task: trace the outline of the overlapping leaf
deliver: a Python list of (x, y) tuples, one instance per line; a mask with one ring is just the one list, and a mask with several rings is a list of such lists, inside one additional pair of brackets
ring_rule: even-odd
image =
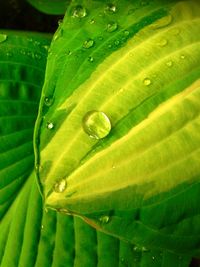
[(70, 267), (74, 266), (79, 267), (88, 266), (86, 267), (121, 266), (138, 266), (140, 258), (135, 256), (132, 246), (97, 231), (78, 218), (44, 209), (42, 198), (38, 188), (33, 170), (34, 158), (32, 146), (32, 139), (34, 123), (36, 117), (39, 99), (44, 76), (47, 52), (48, 46), (50, 41), (47, 37), (37, 34), (25, 33), (7, 32), (0, 35), (0, 63), (1, 67), (0, 94), (0, 183), (0, 216), (0, 266), (3, 267), (36, 267), (65, 266)]
[[(200, 173), (199, 156), (200, 138), (199, 134), (200, 90), (199, 78), (200, 74), (199, 64), (200, 60), (199, 40), (200, 8), (198, 1), (170, 2), (158, 1), (140, 2), (120, 1), (113, 4), (94, 1), (90, 3), (74, 1), (71, 5), (63, 22), (56, 33), (51, 48), (37, 126), (35, 150), (37, 155), (38, 173), (42, 189), (48, 206), (81, 215), (88, 222), (106, 232), (130, 242), (150, 247), (172, 250), (181, 253), (191, 253), (199, 256), (200, 226), (199, 204), (199, 179)], [(101, 140), (89, 137), (82, 126), (84, 115), (93, 110), (104, 112), (111, 121), (112, 129), (108, 136)], [(62, 193), (55, 189), (60, 184)]]

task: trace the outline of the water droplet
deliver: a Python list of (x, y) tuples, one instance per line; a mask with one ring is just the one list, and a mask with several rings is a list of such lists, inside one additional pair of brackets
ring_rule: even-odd
[(152, 256), (152, 260), (155, 260), (155, 256)]
[(106, 224), (110, 221), (110, 217), (108, 216), (101, 216), (99, 220), (101, 223)]
[(185, 55), (181, 55), (180, 57), (181, 59), (185, 59)]
[(41, 229), (44, 229), (44, 227), (45, 226), (41, 225)]
[(63, 33), (63, 29), (61, 28), (59, 28), (55, 33), (53, 37), (53, 41), (55, 41), (59, 39), (61, 36), (62, 38)]
[(95, 22), (94, 18), (93, 20), (92, 18), (89, 22), (90, 24), (94, 24)]
[(50, 130), (54, 128), (54, 124), (52, 122), (48, 122), (47, 124), (47, 128)]
[(7, 52), (6, 55), (6, 56), (11, 57), (13, 54), (11, 52)]
[(124, 33), (124, 35), (128, 36), (130, 34), (128, 30), (125, 30)]
[(113, 4), (108, 4), (105, 9), (106, 12), (115, 13), (117, 11), (117, 7)]
[(113, 164), (112, 169), (115, 169), (117, 167), (114, 165)]
[(170, 67), (174, 64), (173, 63), (172, 61), (168, 61), (167, 63), (166, 61), (166, 65), (169, 67)]
[(107, 27), (107, 31), (110, 32), (115, 32), (113, 31), (117, 30), (118, 26), (116, 22), (112, 22), (108, 24)]
[(88, 60), (89, 62), (93, 62), (94, 60), (95, 59), (91, 56), (89, 56)]
[(78, 5), (73, 9), (72, 16), (75, 18), (83, 18), (87, 15), (87, 11), (86, 10), (83, 6), (79, 5)]
[(143, 81), (143, 83), (145, 86), (149, 86), (151, 84), (151, 80), (149, 78), (145, 78)]
[(49, 45), (44, 45), (43, 48), (48, 51), (49, 49)]
[(52, 97), (45, 97), (44, 100), (44, 104), (49, 107), (53, 104), (54, 100), (54, 98)]
[(65, 179), (63, 179), (61, 180), (54, 185), (54, 190), (55, 192), (60, 193), (64, 192), (64, 191), (66, 188), (67, 184)]
[(90, 39), (89, 39), (85, 41), (84, 40), (83, 47), (87, 49), (92, 47), (94, 44), (94, 40)]
[(105, 137), (110, 133), (111, 127), (111, 123), (109, 119), (106, 114), (100, 111), (94, 111), (96, 110), (87, 112), (83, 118), (82, 123), (83, 128), (86, 133), (91, 137), (97, 139), (101, 139)]
[(110, 44), (109, 43), (108, 48), (112, 48), (112, 44)]
[(162, 39), (160, 39), (157, 44), (162, 47), (166, 46), (168, 42), (168, 40), (164, 38)]
[(60, 27), (63, 23), (63, 20), (61, 19), (58, 20), (58, 24)]
[(170, 23), (171, 25), (171, 23), (173, 19), (172, 15), (171, 14), (167, 16), (161, 18), (156, 21), (151, 25), (150, 26), (151, 29), (158, 29), (168, 26)]

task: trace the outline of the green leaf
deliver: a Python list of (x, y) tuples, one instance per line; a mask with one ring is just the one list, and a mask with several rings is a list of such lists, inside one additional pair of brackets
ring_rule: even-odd
[[(199, 17), (200, 6), (198, 1), (152, 1), (144, 2), (116, 1), (116, 5), (94, 1), (90, 3), (84, 0), (81, 7), (77, 0), (69, 8), (63, 23), (55, 34), (50, 50), (45, 81), (35, 133), (36, 140), (35, 144), (36, 162), (40, 170), (38, 174), (47, 206), (57, 210), (65, 209), (70, 213), (80, 215), (93, 226), (123, 240), (152, 248), (166, 249), (178, 253), (200, 254), (200, 232), (199, 185), (200, 169), (199, 165), (200, 131), (199, 117), (200, 109), (200, 67), (199, 31), (200, 21)], [(101, 112), (93, 116), (89, 123), (94, 122), (94, 127), (86, 133), (87, 119), (91, 111)], [(101, 120), (102, 112), (107, 116), (107, 122)], [(103, 138), (98, 136), (106, 131), (108, 135)], [(112, 128), (109, 133), (108, 120), (110, 120)], [(96, 131), (96, 137), (91, 135)]]
[(40, 11), (47, 14), (56, 15), (64, 14), (68, 5), (69, 5), (70, 0), (27, 0), (31, 5)]
[(33, 170), (34, 158), (32, 146), (32, 138), (35, 118), (37, 113), (38, 103), (43, 82), (49, 38), (44, 35), (33, 33), (11, 32), (1, 31), (0, 38), (0, 63), (1, 67), (0, 92), (0, 202), (0, 267), (42, 267), (63, 267), (80, 267), (85, 266), (89, 267), (120, 266), (131, 266), (134, 259), (134, 255), (132, 246), (95, 230), (80, 219), (64, 214), (49, 210), (44, 209), (42, 197), (39, 190)]

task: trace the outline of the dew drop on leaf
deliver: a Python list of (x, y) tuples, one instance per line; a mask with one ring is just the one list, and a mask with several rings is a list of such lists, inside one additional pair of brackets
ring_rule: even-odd
[(173, 19), (172, 15), (170, 13), (169, 15), (161, 18), (156, 21), (150, 26), (151, 28), (152, 29), (156, 29), (154, 30), (159, 29), (165, 27), (171, 24)]
[(157, 44), (159, 45), (157, 46), (163, 47), (167, 45), (168, 44), (168, 40), (164, 38), (162, 39), (160, 39)]
[(94, 40), (90, 39), (89, 39), (85, 41), (84, 40), (83, 47), (83, 48), (87, 48), (86, 49), (93, 47), (94, 43)]
[(91, 111), (87, 112), (83, 118), (82, 123), (83, 130), (91, 137), (97, 139), (101, 139), (107, 136), (110, 132), (111, 128), (111, 124), (110, 120), (104, 112), (98, 111), (92, 110), (94, 111)]
[(58, 193), (60, 193), (64, 192), (64, 191), (66, 188), (67, 184), (65, 179), (63, 179), (59, 181), (54, 185), (54, 191)]
[(105, 9), (105, 11), (111, 13), (115, 13), (117, 11), (117, 7), (113, 4), (111, 3), (107, 5)]
[(2, 43), (6, 41), (7, 39), (7, 35), (5, 34), (0, 34), (0, 43)]
[(95, 59), (91, 56), (89, 56), (88, 60), (89, 62), (93, 62), (94, 60)]
[(125, 36), (128, 36), (130, 34), (128, 30), (125, 30), (124, 33)]
[(54, 128), (54, 124), (52, 122), (48, 122), (50, 123), (47, 123), (47, 129), (49, 129), (50, 130)]
[(185, 55), (181, 55), (180, 57), (181, 59), (185, 59)]
[(149, 86), (151, 84), (151, 80), (149, 78), (145, 78), (143, 81), (143, 83), (145, 86)]
[(75, 6), (77, 7), (74, 7), (72, 14), (73, 17), (76, 18), (83, 18), (87, 15), (87, 11), (86, 10), (83, 6), (79, 5)]
[(52, 97), (45, 97), (44, 100), (44, 104), (49, 107), (53, 104), (54, 100), (54, 98)]
[(166, 65), (169, 67), (170, 67), (174, 64), (173, 63), (172, 61), (168, 61), (167, 63), (166, 61)]
[(101, 216), (99, 219), (100, 222), (104, 224), (106, 224), (110, 221), (110, 217), (108, 216)]
[(90, 24), (94, 24), (95, 22), (94, 18), (93, 20), (92, 18), (89, 22)]
[(116, 22), (112, 22), (108, 24), (107, 25), (107, 32), (113, 32), (117, 30), (118, 26)]

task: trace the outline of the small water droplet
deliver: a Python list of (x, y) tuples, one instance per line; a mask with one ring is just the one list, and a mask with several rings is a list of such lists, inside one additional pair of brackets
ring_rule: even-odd
[(117, 7), (113, 4), (111, 4), (111, 3), (107, 5), (105, 9), (106, 12), (115, 13), (117, 11)]
[(163, 47), (167, 45), (168, 44), (168, 40), (164, 38), (162, 39), (160, 39), (157, 44), (161, 47)]
[(112, 44), (110, 44), (109, 43), (108, 48), (112, 48)]
[(152, 256), (152, 260), (155, 260), (155, 256)]
[(48, 51), (49, 49), (49, 45), (44, 45), (43, 48)]
[(45, 226), (41, 225), (41, 229), (44, 229), (44, 227)]
[(7, 57), (11, 57), (13, 54), (11, 52), (7, 52), (6, 55)]
[(87, 14), (86, 8), (82, 7), (84, 6), (78, 5), (73, 9), (72, 16), (75, 18), (84, 18)]
[(94, 40), (90, 39), (89, 39), (85, 41), (84, 40), (83, 47), (83, 48), (87, 48), (85, 49), (91, 48), (94, 44)]
[(169, 67), (170, 67), (174, 64), (173, 63), (172, 61), (168, 61), (167, 63), (166, 61), (166, 65)]
[(64, 192), (64, 191), (66, 188), (67, 184), (65, 179), (63, 179), (59, 181), (54, 185), (54, 191), (58, 193), (60, 193)]
[(58, 20), (58, 24), (60, 27), (63, 23), (63, 20), (61, 19)]
[(181, 59), (185, 59), (185, 55), (181, 55), (180, 57)]
[(150, 28), (156, 30), (154, 29), (159, 29), (167, 26), (172, 23), (173, 18), (171, 14), (169, 15), (168, 15), (159, 19), (156, 21), (151, 25), (150, 24)]
[(99, 220), (101, 223), (106, 224), (110, 221), (110, 217), (108, 216), (101, 216)]
[(115, 169), (116, 168), (114, 164), (112, 167), (112, 169)]
[(118, 26), (116, 22), (112, 22), (108, 24), (107, 27), (107, 31), (109, 32), (113, 32), (117, 30)]
[(90, 24), (94, 24), (95, 22), (94, 18), (93, 20), (92, 18), (89, 22)]
[(94, 110), (86, 113), (84, 117), (83, 116), (82, 124), (84, 131), (91, 137), (97, 139), (101, 139), (105, 137), (110, 133), (111, 127), (111, 123), (109, 119), (106, 114), (100, 111), (96, 111)]
[(61, 28), (59, 28), (56, 32), (53, 37), (53, 41), (55, 41), (59, 39), (61, 36), (62, 38), (63, 33), (63, 29)]
[(128, 30), (125, 30), (124, 33), (125, 36), (128, 36), (130, 34)]
[(44, 100), (44, 104), (49, 107), (53, 104), (54, 100), (54, 98), (52, 97), (45, 97)]
[(93, 62), (94, 60), (95, 59), (91, 56), (89, 56), (88, 60), (89, 62)]
[(52, 122), (48, 122), (47, 125), (47, 129), (51, 130), (52, 129), (54, 128), (54, 124)]
[(143, 83), (145, 86), (149, 86), (151, 84), (151, 80), (149, 78), (145, 78), (143, 81)]

